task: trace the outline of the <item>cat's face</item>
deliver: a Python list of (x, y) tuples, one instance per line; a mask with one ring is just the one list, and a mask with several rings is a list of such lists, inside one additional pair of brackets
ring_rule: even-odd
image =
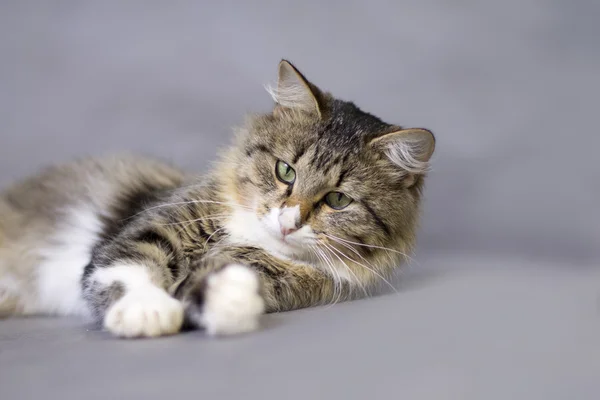
[(280, 73), (279, 90), (275, 98), (280, 101), (273, 114), (252, 118), (239, 139), (238, 147), (230, 159), (234, 192), (231, 197), (238, 206), (228, 228), (232, 236), (251, 244), (260, 246), (273, 253), (319, 265), (342, 279), (363, 281), (367, 269), (381, 269), (382, 259), (397, 259), (394, 252), (407, 252), (413, 243), (423, 174), (433, 147), (432, 135), (426, 130), (402, 130), (360, 110), (351, 103), (336, 100), (306, 82), (304, 98), (297, 92), (304, 81), (292, 83), (295, 97), (291, 104), (279, 98), (286, 94), (285, 79), (304, 79), (293, 69)]

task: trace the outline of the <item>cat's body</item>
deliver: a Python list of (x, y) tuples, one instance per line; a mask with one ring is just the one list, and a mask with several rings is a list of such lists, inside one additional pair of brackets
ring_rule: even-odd
[(40, 174), (8, 188), (0, 196), (0, 287), (5, 296), (13, 297), (15, 301), (0, 303), (0, 313), (32, 314), (37, 313), (76, 314), (89, 315), (88, 307), (82, 302), (80, 283), (84, 268), (90, 261), (93, 248), (105, 238), (113, 234), (135, 213), (141, 211), (144, 204), (155, 193), (178, 187), (185, 180), (182, 172), (158, 162), (141, 158), (123, 156), (100, 159), (89, 159), (49, 168)]
[(197, 179), (161, 162), (131, 156), (84, 160), (53, 168), (9, 188), (0, 195), (0, 315), (51, 314), (90, 315), (115, 334), (126, 337), (163, 335), (178, 332), (184, 323), (203, 327), (211, 334), (227, 334), (255, 330), (260, 313), (299, 308), (338, 301), (364, 292), (388, 275), (413, 247), (424, 173), (433, 149), (432, 133), (421, 129), (403, 130), (362, 112), (352, 104), (337, 100), (317, 89), (286, 61), (281, 63), (278, 89), (273, 93), (277, 103), (274, 113), (251, 118), (217, 168), (203, 179)]

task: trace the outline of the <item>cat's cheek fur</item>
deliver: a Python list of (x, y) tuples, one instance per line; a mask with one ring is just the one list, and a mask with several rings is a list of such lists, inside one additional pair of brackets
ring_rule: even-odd
[(198, 323), (203, 326), (209, 335), (230, 335), (248, 332), (258, 329), (260, 316), (265, 312), (265, 303), (259, 292), (259, 279), (256, 273), (246, 266), (238, 264), (230, 264), (222, 270), (211, 275), (207, 279), (207, 284), (202, 312), (198, 317)]

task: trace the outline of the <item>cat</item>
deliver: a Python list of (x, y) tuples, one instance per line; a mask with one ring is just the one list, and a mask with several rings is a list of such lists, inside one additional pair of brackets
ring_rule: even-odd
[(249, 117), (213, 171), (199, 180), (166, 163), (144, 157), (122, 156), (84, 159), (53, 167), (9, 187), (0, 194), (0, 315), (5, 316), (38, 314), (91, 316), (112, 334), (121, 337), (151, 337), (174, 334), (186, 328), (203, 328), (210, 335), (240, 334), (258, 329), (261, 314), (333, 303), (366, 294), (404, 261), (414, 245), (424, 181), (435, 146), (435, 138), (429, 130), (391, 125), (347, 102), (337, 99), (308, 81), (289, 61), (280, 61), (277, 86), (268, 89), (276, 104), (270, 113)]

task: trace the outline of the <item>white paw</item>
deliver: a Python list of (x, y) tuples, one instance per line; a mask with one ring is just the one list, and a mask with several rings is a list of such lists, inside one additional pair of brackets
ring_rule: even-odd
[(252, 331), (258, 328), (260, 315), (264, 313), (265, 305), (259, 291), (259, 280), (257, 274), (246, 266), (238, 264), (232, 264), (227, 266), (221, 271), (208, 277), (205, 301), (201, 318), (201, 323), (209, 335), (227, 335)]
[(153, 337), (177, 333), (181, 328), (183, 321), (184, 311), (181, 303), (167, 294), (164, 290), (154, 286), (145, 286), (140, 288), (132, 289), (128, 292), (109, 309), (104, 318), (104, 327), (114, 334), (123, 337)]

